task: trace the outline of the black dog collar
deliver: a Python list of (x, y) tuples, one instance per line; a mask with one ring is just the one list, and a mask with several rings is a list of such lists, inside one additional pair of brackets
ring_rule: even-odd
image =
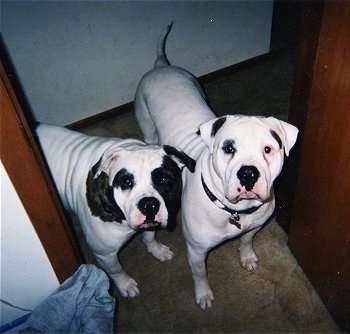
[(209, 189), (205, 183), (204, 178), (203, 180), (203, 175), (201, 175), (201, 179), (204, 191), (212, 202), (218, 207), (223, 210), (224, 210), (232, 215), (231, 216), (229, 220), (231, 224), (235, 225), (237, 228), (241, 229), (241, 225), (239, 222), (240, 218), (239, 214), (251, 214), (258, 210), (262, 205), (252, 207), (245, 210), (241, 210), (241, 211), (231, 209), (222, 203)]

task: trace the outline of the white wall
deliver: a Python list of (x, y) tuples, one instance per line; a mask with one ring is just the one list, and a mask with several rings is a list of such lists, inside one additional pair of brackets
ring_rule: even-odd
[[(1, 256), (0, 260), (1, 272), (0, 277), (1, 295), (1, 299), (19, 307), (32, 310), (56, 288), (60, 285), (45, 252), (16, 192), (1, 162), (0, 161), (1, 177), (1, 229), (0, 238)], [(30, 312), (19, 310), (2, 302), (0, 304), (0, 325), (4, 325)]]
[(1, 25), (2, 35), (22, 83), (35, 116), (39, 121), (61, 125), (66, 125), (123, 104), (133, 100), (137, 84), (142, 75), (152, 67), (155, 59), (155, 48), (159, 34), (170, 21), (174, 20), (174, 26), (168, 38), (167, 53), (169, 60), (174, 64), (184, 67), (199, 76), (265, 53), (269, 51), (273, 0), (263, 1), (252, 0), (240, 1), (3, 1), (1, 3)]

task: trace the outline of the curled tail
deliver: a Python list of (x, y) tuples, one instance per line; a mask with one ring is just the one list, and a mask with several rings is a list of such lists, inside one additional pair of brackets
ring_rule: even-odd
[(172, 27), (173, 23), (172, 21), (163, 31), (160, 36), (158, 41), (157, 48), (157, 57), (155, 62), (154, 67), (165, 66), (170, 65), (165, 53), (165, 43), (168, 35)]

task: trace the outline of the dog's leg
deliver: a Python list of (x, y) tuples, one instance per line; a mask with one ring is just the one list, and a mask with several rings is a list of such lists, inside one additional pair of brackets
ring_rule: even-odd
[(197, 252), (187, 243), (188, 258), (192, 273), (194, 283), (195, 297), (196, 302), (202, 310), (204, 310), (212, 306), (212, 301), (214, 300), (214, 296), (209, 284), (206, 271), (205, 263), (207, 252)]
[(136, 98), (134, 103), (135, 107), (135, 115), (138, 122), (140, 128), (144, 137), (144, 141), (148, 144), (152, 145), (155, 144), (159, 144), (159, 140), (157, 131), (152, 119), (148, 111), (148, 109), (144, 99), (142, 99)]
[(241, 236), (240, 241), (239, 249), (240, 255), (240, 262), (241, 266), (249, 271), (255, 271), (257, 267), (258, 263), (258, 258), (253, 249), (253, 238), (260, 228), (261, 227), (254, 229)]
[(124, 297), (128, 297), (133, 298), (139, 295), (139, 290), (137, 286), (137, 282), (129, 276), (124, 272), (116, 254), (102, 255), (94, 254), (98, 262), (107, 273), (113, 281), (116, 286)]
[(152, 254), (156, 259), (163, 262), (167, 260), (171, 260), (173, 257), (173, 252), (166, 246), (158, 242), (155, 238), (155, 232), (153, 231), (144, 231), (142, 234), (142, 240), (146, 247), (148, 252)]

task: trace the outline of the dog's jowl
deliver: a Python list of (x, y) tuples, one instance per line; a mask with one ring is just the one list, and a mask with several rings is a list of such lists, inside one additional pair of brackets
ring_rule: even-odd
[(196, 303), (203, 309), (211, 307), (214, 296), (207, 278), (205, 260), (209, 250), (223, 241), (241, 235), (239, 248), (241, 265), (251, 272), (257, 268), (258, 258), (253, 250), (252, 241), (255, 234), (273, 213), (274, 205), (273, 183), (281, 170), (284, 158), (296, 142), (298, 131), (296, 127), (273, 117), (251, 117), (239, 115), (229, 115), (217, 118), (206, 103), (205, 96), (196, 78), (186, 70), (170, 65), (164, 53), (165, 40), (170, 30), (169, 25), (161, 35), (157, 47), (157, 57), (154, 68), (143, 76), (138, 86), (135, 98), (135, 112), (146, 143), (172, 145), (182, 150), (196, 160), (195, 174), (184, 170), (183, 177), (184, 183), (182, 201), (182, 226), (187, 245), (188, 257), (193, 277)]
[(78, 218), (88, 244), (100, 265), (110, 276), (122, 295), (126, 297), (136, 297), (139, 293), (137, 283), (123, 271), (117, 255), (119, 250), (134, 233), (142, 230), (142, 239), (148, 251), (157, 259), (161, 261), (170, 260), (174, 255), (169, 248), (155, 240), (155, 228), (171, 228), (175, 223), (177, 211), (180, 205), (181, 188), (182, 184), (181, 171), (185, 166), (193, 173), (196, 163), (187, 155), (170, 146), (147, 145), (141, 141), (131, 139), (105, 138), (88, 136), (60, 127), (40, 124), (36, 132), (52, 176), (64, 207)]

